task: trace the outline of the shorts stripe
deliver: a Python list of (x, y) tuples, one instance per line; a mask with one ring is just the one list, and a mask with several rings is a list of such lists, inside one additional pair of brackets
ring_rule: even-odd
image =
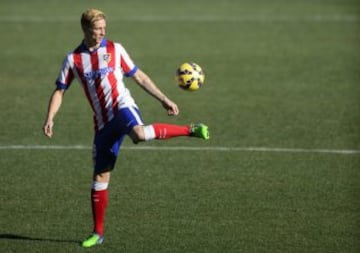
[(131, 113), (135, 119), (138, 125), (144, 125), (144, 123), (140, 115), (140, 113), (138, 109), (134, 107), (130, 107), (128, 108)]

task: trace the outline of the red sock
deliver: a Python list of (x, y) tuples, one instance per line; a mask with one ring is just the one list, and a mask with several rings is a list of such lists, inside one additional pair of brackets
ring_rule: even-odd
[(168, 124), (158, 123), (157, 123), (152, 124), (152, 125), (154, 129), (156, 139), (166, 139), (179, 136), (189, 136), (190, 134), (190, 127), (188, 126), (184, 126)]
[(92, 209), (94, 226), (94, 233), (101, 235), (99, 236), (103, 236), (104, 231), (104, 227), (105, 213), (108, 201), (108, 191), (107, 189), (99, 191), (95, 191), (93, 188), (91, 192)]

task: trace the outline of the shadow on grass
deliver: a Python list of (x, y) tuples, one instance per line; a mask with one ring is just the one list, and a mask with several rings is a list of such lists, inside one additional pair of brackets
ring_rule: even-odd
[(24, 236), (13, 234), (0, 234), (0, 240), (11, 240), (30, 241), (41, 241), (45, 242), (64, 243), (74, 243), (78, 244), (82, 243), (80, 241), (72, 240), (53, 239), (51, 238), (40, 238)]

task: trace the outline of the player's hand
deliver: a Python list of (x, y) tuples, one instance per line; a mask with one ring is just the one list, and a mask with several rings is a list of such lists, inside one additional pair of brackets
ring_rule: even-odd
[(163, 106), (167, 111), (169, 116), (175, 116), (179, 114), (179, 110), (177, 105), (172, 101), (166, 97), (162, 100), (162, 104)]
[(53, 121), (49, 121), (45, 122), (45, 123), (43, 127), (43, 131), (44, 135), (50, 138), (52, 137), (53, 133)]

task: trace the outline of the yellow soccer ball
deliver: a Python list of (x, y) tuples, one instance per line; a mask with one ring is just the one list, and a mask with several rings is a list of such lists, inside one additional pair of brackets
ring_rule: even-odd
[(204, 83), (205, 77), (204, 73), (202, 69), (198, 64), (191, 62), (188, 62), (181, 64), (176, 73), (176, 79), (177, 85), (181, 88), (185, 90), (191, 91), (195, 91), (199, 89)]

